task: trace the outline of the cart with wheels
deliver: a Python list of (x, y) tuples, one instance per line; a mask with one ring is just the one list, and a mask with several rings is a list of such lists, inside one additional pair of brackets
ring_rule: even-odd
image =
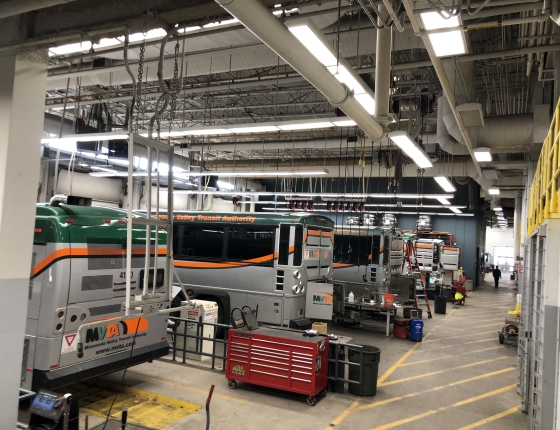
[(319, 396), (325, 396), (328, 379), (328, 362), (329, 340), (326, 336), (309, 336), (304, 331), (265, 327), (261, 327), (251, 330), (246, 326), (229, 330), (228, 335), (226, 373), (229, 388), (235, 389), (240, 381), (252, 384), (274, 388), (295, 393), (307, 395), (307, 405), (315, 406)]

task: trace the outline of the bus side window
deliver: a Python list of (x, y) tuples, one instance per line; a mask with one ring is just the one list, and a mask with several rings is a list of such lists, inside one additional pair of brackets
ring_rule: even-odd
[(180, 246), (179, 240), (180, 236), (180, 232), (181, 226), (177, 225), (176, 224), (173, 228), (173, 256), (175, 257), (178, 255)]
[(274, 232), (271, 228), (235, 227), (228, 227), (227, 249), (226, 256), (227, 260), (245, 261), (246, 260), (259, 260), (252, 262), (257, 262), (264, 265), (273, 265)]
[(288, 265), (289, 253), (289, 248), (290, 226), (288, 225), (281, 225), (280, 228), (279, 249), (278, 258), (278, 265)]
[(222, 227), (206, 226), (184, 226), (183, 230), (182, 245), (181, 253), (182, 257), (198, 259), (222, 259), (222, 255), (224, 235), (224, 231)]
[(294, 251), (293, 266), (301, 266), (302, 262), (303, 252), (303, 226), (297, 225), (295, 228)]

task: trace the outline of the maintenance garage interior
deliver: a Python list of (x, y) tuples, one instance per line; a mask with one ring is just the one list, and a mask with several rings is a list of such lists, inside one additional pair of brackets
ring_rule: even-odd
[(0, 0), (0, 293), (0, 384), (0, 429), (354, 429), (503, 429), (560, 430), (560, 297), (558, 289), (560, 254), (560, 0), (172, 0), (166, 1)]

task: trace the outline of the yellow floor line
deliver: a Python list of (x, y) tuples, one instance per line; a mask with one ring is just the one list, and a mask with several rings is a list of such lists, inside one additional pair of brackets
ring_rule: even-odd
[(514, 366), (497, 371), (491, 372), (473, 377), (458, 381), (445, 385), (400, 396), (371, 403), (357, 407), (351, 411), (352, 413), (384, 405), (392, 402), (401, 400), (407, 398), (409, 398), (424, 394), (467, 383), (482, 379), (500, 374), (516, 370)]
[(416, 349), (420, 346), (420, 343), (416, 343), (416, 344), (385, 372), (378, 380), (378, 386), (384, 382)]
[(429, 416), (437, 413), (443, 411), (470, 403), (508, 391), (516, 387), (516, 383), (508, 386), (471, 398), (458, 402), (452, 405), (441, 407), (437, 409), (433, 410), (397, 421), (380, 426), (376, 427), (371, 430), (385, 430), (418, 420), (427, 416)]
[(440, 370), (419, 375), (409, 377), (387, 382), (381, 384), (377, 383), (379, 387), (385, 386), (392, 385), (412, 380), (419, 379), (439, 374), (449, 371), (454, 370), (471, 367), (475, 365), (478, 365), (496, 361), (499, 360), (509, 358), (507, 355), (498, 357), (473, 363), (471, 363), (455, 367), (449, 367), (445, 369)]
[(448, 337), (435, 339), (424, 341), (425, 340), (421, 341), (425, 344), (426, 343), (444, 340), (459, 338), (463, 338), (473, 336), (478, 336), (482, 334), (494, 333), (497, 331), (495, 330), (492, 330), (488, 331), (480, 332), (468, 334), (464, 334), (457, 336)]
[(521, 407), (517, 406), (516, 406), (512, 408), (495, 415), (476, 422), (467, 426), (461, 428), (458, 430), (470, 430), (481, 426), (497, 420), (504, 417), (512, 414), (519, 411)]
[(443, 319), (445, 320), (446, 319), (456, 311), (458, 309), (452, 309)]
[[(203, 389), (191, 386), (180, 384), (173, 381), (157, 378), (145, 375), (135, 372), (129, 370), (126, 375), (132, 377), (148, 382), (153, 382), (159, 384), (163, 384), (171, 386), (185, 389), (198, 392), (205, 394), (208, 394), (208, 390)], [(237, 397), (219, 393), (214, 390), (213, 397), (218, 397), (223, 398), (228, 400), (232, 400), (245, 403), (249, 401), (248, 400)]]
[(341, 423), (362, 400), (364, 398), (358, 398), (358, 399), (354, 401), (351, 405), (336, 418), (332, 422), (325, 430), (329, 430), (333, 428), (335, 426)]
[[(399, 366), (403, 362), (409, 357), (416, 348), (418, 348), (421, 343), (417, 343), (413, 346), (395, 363), (378, 379), (378, 385), (390, 376)], [(363, 399), (359, 398), (348, 408), (339, 415), (331, 424), (326, 430), (330, 429), (335, 426), (341, 423), (356, 406), (356, 405)], [(432, 329), (424, 338), (428, 337), (434, 330), (441, 326), (434, 326)]]
[[(423, 360), (412, 362), (404, 363), (399, 366), (403, 367), (430, 362), (437, 360), (453, 358), (457, 356), (452, 355), (448, 355), (446, 356), (440, 357)], [(486, 348), (478, 350), (466, 352), (467, 353), (463, 353), (460, 355), (465, 355), (492, 350), (498, 349), (502, 349), (504, 347), (502, 346), (495, 346), (497, 347)]]
[(462, 343), (460, 344), (455, 344), (436, 348), (428, 349), (418, 351), (414, 351), (412, 352), (417, 353), (430, 352), (438, 349), (442, 349), (455, 347), (469, 344), (487, 342), (491, 341), (495, 341), (498, 339), (494, 337), (493, 338), (480, 340)]

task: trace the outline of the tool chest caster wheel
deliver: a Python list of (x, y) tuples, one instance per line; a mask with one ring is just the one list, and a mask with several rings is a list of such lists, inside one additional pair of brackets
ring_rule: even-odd
[(307, 398), (307, 404), (314, 407), (317, 402), (317, 400), (315, 396), (310, 396), (308, 397)]
[(237, 382), (234, 380), (228, 380), (228, 387), (231, 389), (235, 389), (237, 386)]
[(326, 397), (327, 393), (327, 389), (325, 389), (321, 391), (320, 396), (323, 397), (321, 398)]

